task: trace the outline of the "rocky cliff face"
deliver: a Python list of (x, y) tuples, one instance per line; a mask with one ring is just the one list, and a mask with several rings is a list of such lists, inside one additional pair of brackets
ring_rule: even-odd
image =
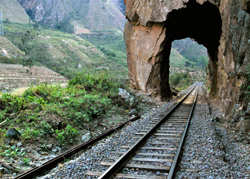
[[(237, 102), (247, 106), (244, 101), (240, 100), (240, 94), (242, 94), (241, 87), (246, 81), (247, 68), (250, 62), (250, 14), (247, 13), (249, 7), (246, 0), (243, 5), (241, 0), (168, 0), (161, 1), (145, 0), (125, 0), (126, 10), (126, 17), (128, 21), (125, 28), (125, 38), (127, 49), (130, 83), (133, 88), (140, 89), (150, 93), (164, 97), (171, 97), (169, 85), (169, 56), (172, 42), (175, 40), (190, 37), (207, 48), (209, 56), (209, 69), (208, 80), (211, 88), (210, 95), (216, 98), (219, 102), (222, 113), (229, 114), (232, 110)], [(241, 10), (244, 5), (245, 11)]]
[(54, 27), (60, 22), (67, 23), (71, 23), (79, 33), (88, 33), (91, 31), (103, 31), (113, 29), (118, 29), (123, 31), (125, 22), (125, 17), (122, 11), (124, 9), (123, 5), (120, 0), (71, 0), (67, 1), (61, 0), (18, 0), (32, 20), (40, 23), (46, 26)]

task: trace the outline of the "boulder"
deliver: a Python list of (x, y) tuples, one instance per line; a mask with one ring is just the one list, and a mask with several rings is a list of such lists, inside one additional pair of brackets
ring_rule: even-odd
[(57, 149), (53, 149), (52, 152), (57, 153), (58, 150)]
[(134, 107), (136, 107), (136, 105), (137, 105), (139, 101), (127, 91), (125, 89), (119, 88), (119, 92), (118, 95), (125, 100), (125, 101), (129, 106), (130, 109)]
[(47, 149), (51, 150), (53, 145), (54, 144), (49, 144), (45, 147), (47, 147)]
[(9, 129), (6, 133), (6, 136), (10, 138), (16, 139), (20, 139), (18, 138), (22, 135), (14, 128)]
[(18, 144), (17, 142), (17, 147), (21, 147), (22, 145), (22, 143), (20, 141)]

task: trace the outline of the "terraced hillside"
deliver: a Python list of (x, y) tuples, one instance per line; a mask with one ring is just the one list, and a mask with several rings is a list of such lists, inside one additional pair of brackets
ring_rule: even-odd
[(66, 83), (67, 79), (59, 74), (45, 67), (32, 66), (31, 68), (22, 66), (22, 65), (2, 64), (0, 62), (0, 91), (7, 91), (14, 88), (25, 87), (26, 87), (33, 84), (48, 83)]

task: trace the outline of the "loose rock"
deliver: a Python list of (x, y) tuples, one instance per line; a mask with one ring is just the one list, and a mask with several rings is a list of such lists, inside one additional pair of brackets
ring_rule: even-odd
[(88, 142), (86, 141), (90, 140), (91, 136), (90, 137), (90, 133), (86, 133), (86, 134), (82, 136), (82, 142)]
[(138, 114), (137, 110), (136, 109), (132, 109), (129, 113), (130, 115), (134, 115), (137, 116)]
[(6, 136), (10, 138), (16, 139), (20, 138), (18, 137), (22, 135), (14, 128), (12, 128), (8, 130), (6, 134)]
[(47, 147), (47, 149), (51, 150), (53, 145), (54, 144), (49, 144), (45, 147)]

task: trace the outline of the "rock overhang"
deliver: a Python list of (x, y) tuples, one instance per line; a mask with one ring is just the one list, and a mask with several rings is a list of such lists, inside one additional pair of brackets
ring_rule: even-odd
[[(169, 58), (172, 41), (188, 37), (194, 38), (201, 44), (205, 45), (209, 50), (211, 57), (214, 57), (218, 48), (221, 32), (221, 20), (218, 8), (209, 2), (201, 1), (198, 3), (194, 0), (188, 1), (127, 1), (126, 17), (129, 19), (125, 29), (125, 39), (127, 46), (128, 58), (128, 62), (130, 70), (130, 75), (131, 84), (134, 88), (141, 89), (147, 92), (153, 93), (167, 98), (171, 97), (171, 93), (168, 80), (169, 80)], [(214, 15), (207, 18), (207, 14), (212, 10)], [(217, 61), (216, 58), (212, 58), (212, 61)], [(215, 23), (216, 19), (220, 19), (216, 23)], [(216, 24), (216, 28), (211, 27)]]
[[(169, 71), (169, 57), (172, 41), (178, 39), (188, 37), (192, 37), (199, 43), (207, 47), (210, 58), (210, 62), (211, 74), (208, 75), (207, 80), (211, 87), (211, 94), (220, 101), (220, 106), (223, 112), (228, 113), (239, 98), (240, 84), (243, 84), (244, 78), (227, 79), (228, 73), (243, 69), (246, 64), (249, 64), (247, 59), (250, 55), (246, 52), (250, 47), (245, 45), (250, 37), (249, 33), (246, 33), (241, 29), (250, 28), (248, 15), (241, 9), (243, 3), (239, 0), (231, 1), (225, 0), (153, 0), (125, 0), (126, 10), (126, 16), (128, 20), (124, 32), (127, 49), (129, 71), (130, 83), (133, 88), (140, 89), (146, 92), (164, 97), (171, 97), (168, 75)], [(188, 11), (193, 6), (197, 6), (199, 11), (204, 14), (201, 23), (179, 26), (185, 22), (181, 17), (177, 18), (181, 11)], [(192, 35), (190, 27), (198, 25), (205, 27), (195, 31)], [(237, 64), (238, 59), (243, 59), (241, 64)], [(176, 22), (178, 28), (174, 28), (173, 23)], [(176, 12), (177, 16), (170, 22)], [(178, 32), (180, 28), (185, 29)], [(203, 33), (196, 33), (200, 31)], [(205, 12), (202, 8), (205, 8)], [(170, 26), (167, 25), (169, 22)]]

